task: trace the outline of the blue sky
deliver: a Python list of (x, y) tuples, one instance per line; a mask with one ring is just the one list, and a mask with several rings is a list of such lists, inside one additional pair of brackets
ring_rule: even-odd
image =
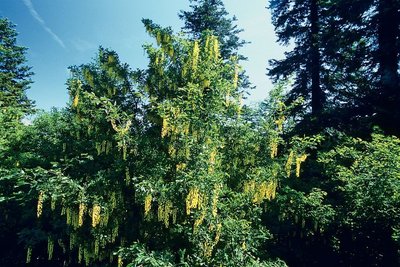
[[(90, 62), (95, 55), (99, 45), (116, 51), (123, 62), (127, 62), (133, 68), (145, 68), (148, 61), (141, 44), (152, 41), (146, 33), (141, 22), (141, 18), (148, 18), (163, 26), (170, 26), (178, 32), (184, 23), (178, 19), (177, 13), (181, 10), (189, 10), (189, 0), (148, 0), (144, 1), (118, 0), (1, 0), (0, 11), (0, 16), (9, 18), (17, 27), (19, 44), (28, 48), (27, 56), (29, 65), (33, 67), (35, 74), (33, 78), (34, 82), (27, 95), (36, 102), (37, 108), (49, 110), (52, 106), (59, 107), (64, 107), (68, 99), (65, 83), (69, 75), (68, 66), (84, 64)], [(242, 39), (252, 42), (241, 50), (242, 54), (248, 57), (248, 61), (242, 64), (249, 74), (251, 82), (257, 87), (248, 98), (247, 103), (264, 100), (272, 86), (265, 74), (268, 60), (274, 58), (282, 58), (285, 48), (276, 44), (276, 39), (270, 20), (270, 15), (266, 7), (269, 0), (224, 0), (225, 6), (230, 15), (235, 15), (238, 19), (237, 25), (245, 30), (241, 34)]]

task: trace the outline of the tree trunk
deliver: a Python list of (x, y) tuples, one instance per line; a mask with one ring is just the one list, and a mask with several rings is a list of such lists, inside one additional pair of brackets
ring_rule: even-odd
[(396, 4), (396, 0), (380, 0), (378, 4), (378, 46), (378, 56), (377, 60), (379, 64), (379, 80), (380, 97), (378, 115), (381, 125), (387, 132), (392, 134), (396, 133), (400, 134), (400, 94), (399, 87), (398, 64), (399, 58), (398, 53), (397, 40), (399, 36), (399, 12)]
[(320, 65), (319, 38), (319, 27), (318, 4), (318, 0), (311, 0), (310, 7), (310, 22), (311, 26), (310, 47), (310, 60), (311, 82), (311, 96), (312, 100), (311, 104), (312, 110), (312, 114), (316, 115), (320, 114), (323, 108), (324, 104), (324, 97), (323, 93), (321, 89), (320, 80)]

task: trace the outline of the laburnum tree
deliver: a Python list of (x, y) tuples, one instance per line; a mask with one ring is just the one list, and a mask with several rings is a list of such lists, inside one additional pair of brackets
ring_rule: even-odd
[(156, 41), (157, 46), (145, 45), (150, 62), (147, 69), (134, 71), (120, 62), (115, 52), (101, 48), (94, 63), (71, 68), (72, 75), (67, 84), (71, 97), (65, 131), (58, 139), (59, 152), (51, 166), (37, 168), (27, 175), (31, 177), (32, 191), (38, 196), (34, 214), (37, 218), (34, 227), (23, 232), (23, 241), (26, 248), (26, 260), (29, 264), (60, 265), (66, 262), (70, 265), (135, 266), (175, 266), (179, 264), (186, 266), (226, 265), (233, 266), (285, 266), (282, 261), (272, 258), (262, 248), (271, 237), (269, 231), (261, 222), (263, 208), (279, 194), (279, 180), (301, 175), (301, 165), (306, 159), (305, 144), (289, 145), (290, 153), (280, 148), (284, 141), (281, 136), (285, 126), (285, 105), (279, 100), (271, 101), (270, 110), (257, 120), (242, 106), (237, 59), (222, 59), (218, 38), (207, 31), (196, 40), (190, 40), (174, 35), (170, 28), (163, 28), (148, 20), (144, 20), (145, 28)]

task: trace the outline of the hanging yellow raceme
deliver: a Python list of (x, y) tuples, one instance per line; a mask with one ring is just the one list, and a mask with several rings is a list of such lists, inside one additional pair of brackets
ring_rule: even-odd
[(302, 155), (296, 158), (296, 177), (300, 177), (300, 171), (301, 163), (305, 161), (307, 157), (307, 155), (305, 154)]
[(168, 135), (169, 130), (168, 126), (169, 127), (168, 119), (164, 117), (163, 120), (162, 126), (161, 137), (163, 138)]
[(213, 45), (213, 55), (215, 60), (217, 60), (219, 58), (220, 54), (219, 47), (219, 43), (217, 37), (214, 36)]
[(79, 103), (79, 94), (82, 86), (82, 82), (79, 80), (76, 81), (77, 87), (76, 91), (73, 101), (73, 107), (77, 107)]
[(74, 98), (73, 101), (73, 107), (77, 107), (79, 103), (79, 94), (77, 93)]
[(123, 266), (123, 262), (122, 257), (119, 256), (118, 259), (118, 267), (122, 267)]
[(271, 151), (270, 155), (272, 159), (276, 157), (278, 153), (278, 141), (275, 139), (273, 139), (270, 144), (270, 147)]
[(253, 203), (257, 204), (261, 204), (264, 200), (271, 200), (275, 198), (276, 194), (277, 184), (277, 180), (273, 179), (269, 181), (264, 181), (256, 186), (255, 187), (254, 195), (253, 196)]
[(93, 205), (92, 212), (92, 227), (95, 228), (100, 222), (100, 216), (101, 208), (97, 203)]
[(238, 80), (239, 68), (237, 64), (235, 64), (235, 68), (233, 80), (233, 86), (235, 90), (238, 86)]
[(194, 73), (197, 69), (198, 62), (199, 58), (199, 55), (200, 51), (198, 41), (195, 41), (194, 43), (192, 57), (192, 69)]
[(289, 154), (287, 161), (285, 165), (285, 168), (287, 177), (290, 177), (291, 172), (291, 168), (293, 161), (294, 156), (294, 152), (292, 150)]
[(146, 217), (148, 216), (150, 211), (151, 211), (152, 197), (152, 195), (151, 194), (147, 194), (145, 198), (144, 204), (144, 208), (145, 216)]
[(283, 131), (283, 124), (285, 120), (285, 115), (284, 117), (283, 115), (279, 117), (275, 122), (275, 123), (277, 126), (278, 131), (281, 132)]
[(188, 194), (186, 198), (186, 214), (189, 215), (190, 215), (191, 211), (191, 209), (198, 208), (200, 201), (199, 201), (201, 197), (200, 194), (199, 189), (196, 187), (191, 187)]
[(43, 201), (44, 195), (43, 191), (40, 191), (39, 193), (37, 205), (37, 218), (38, 218), (42, 215), (43, 209)]
[(200, 225), (201, 225), (205, 218), (206, 213), (207, 212), (203, 209), (200, 216), (197, 218), (196, 219), (193, 226), (193, 232), (195, 233)]
[(80, 228), (83, 224), (83, 222), (84, 214), (86, 210), (86, 206), (85, 204), (81, 202), (79, 205), (79, 210), (78, 221), (78, 225)]

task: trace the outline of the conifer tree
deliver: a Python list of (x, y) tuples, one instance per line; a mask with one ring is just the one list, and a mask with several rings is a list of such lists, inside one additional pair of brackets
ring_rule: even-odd
[[(218, 37), (220, 43), (221, 55), (223, 59), (229, 59), (230, 57), (238, 54), (238, 50), (247, 42), (239, 38), (238, 34), (244, 30), (238, 28), (235, 24), (237, 20), (235, 16), (231, 18), (228, 17), (228, 13), (225, 8), (222, 0), (190, 0), (191, 4), (191, 11), (181, 11), (179, 16), (185, 23), (183, 30), (190, 35), (192, 39), (199, 39), (204, 31), (211, 30), (212, 34)], [(246, 59), (242, 55), (239, 59)]]
[(18, 249), (17, 237), (17, 233), (27, 221), (23, 219), (26, 217), (24, 205), (26, 202), (25, 194), (26, 184), (24, 180), (24, 175), (19, 168), (21, 158), (23, 158), (21, 144), (25, 128), (20, 119), (27, 114), (33, 112), (33, 102), (28, 99), (25, 92), (31, 82), (30, 78), (32, 73), (26, 63), (26, 48), (17, 45), (17, 33), (14, 26), (8, 19), (0, 18), (0, 241), (0, 265), (7, 266), (16, 262), (20, 265), (19, 256), (22, 254), (17, 251), (13, 256), (10, 252)]
[(301, 2), (288, 0), (270, 0), (270, 8), (272, 12), (272, 19), (279, 42), (284, 45), (287, 45), (293, 41), (295, 45), (293, 51), (287, 52), (284, 60), (274, 60), (270, 61), (271, 67), (269, 71), (269, 75), (276, 80), (282, 77), (288, 78), (294, 75), (294, 85), (290, 95), (292, 101), (298, 97), (302, 97), (306, 100), (313, 115), (318, 115), (323, 111), (326, 99), (324, 92), (324, 86), (321, 82), (323, 58), (322, 60), (320, 37), (323, 25), (320, 17), (322, 10), (321, 1), (315, 0), (309, 0)]
[(21, 119), (21, 115), (32, 110), (32, 101), (27, 98), (26, 91), (28, 89), (31, 82), (30, 78), (33, 74), (30, 69), (26, 64), (26, 56), (25, 58), (26, 48), (17, 45), (17, 33), (13, 24), (8, 19), (2, 18), (0, 21), (0, 106), (2, 111), (10, 110), (12, 108), (17, 108), (23, 113), (18, 116)]

